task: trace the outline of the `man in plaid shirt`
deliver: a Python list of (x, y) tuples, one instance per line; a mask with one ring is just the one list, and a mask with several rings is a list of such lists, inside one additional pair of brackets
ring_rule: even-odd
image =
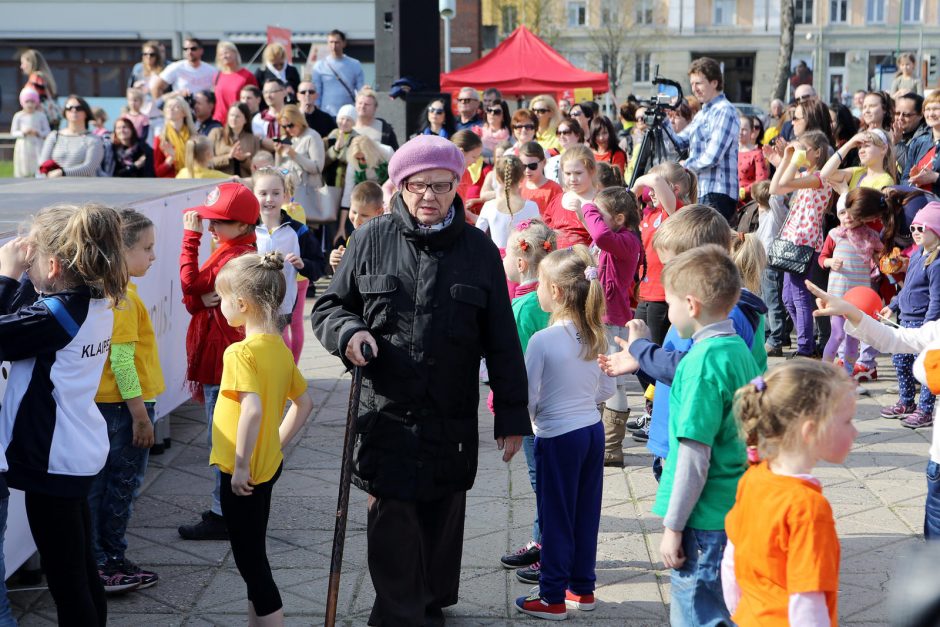
[(689, 155), (683, 165), (697, 175), (699, 195), (698, 202), (715, 208), (728, 220), (734, 215), (738, 193), (737, 161), (738, 157), (739, 113), (723, 94), (723, 80), (719, 63), (714, 59), (703, 57), (692, 62), (689, 71), (690, 83), (693, 94), (702, 104), (702, 109), (681, 133), (675, 134), (667, 118), (663, 127), (680, 149), (688, 149)]

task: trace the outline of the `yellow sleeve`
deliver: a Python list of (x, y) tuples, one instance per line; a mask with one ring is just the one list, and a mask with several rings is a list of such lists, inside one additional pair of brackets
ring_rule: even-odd
[(261, 384), (255, 358), (246, 347), (233, 343), (225, 352), (223, 358), (223, 369), (220, 387), (220, 393), (237, 402), (239, 393), (254, 393), (261, 394)]
[(140, 312), (137, 303), (129, 297), (117, 308), (113, 309), (113, 332), (111, 340), (112, 344), (118, 344), (135, 342), (139, 341), (139, 320)]
[(294, 365), (293, 369), (291, 386), (288, 392), (288, 398), (294, 400), (306, 391), (308, 387), (308, 383), (296, 365)]

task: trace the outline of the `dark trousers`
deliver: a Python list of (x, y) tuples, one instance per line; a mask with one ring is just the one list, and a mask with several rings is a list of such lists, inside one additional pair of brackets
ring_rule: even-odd
[(704, 205), (714, 208), (725, 218), (730, 221), (736, 210), (737, 203), (735, 199), (725, 194), (715, 192), (702, 195), (698, 199), (698, 203)]
[(282, 472), (280, 467), (275, 475), (267, 482), (254, 485), (252, 494), (248, 496), (237, 496), (232, 492), (231, 483), (232, 476), (221, 471), (221, 504), (223, 516), (227, 527), (235, 563), (247, 587), (247, 598), (253, 604), (255, 612), (260, 618), (280, 610), (283, 606), (266, 553), (266, 534), (273, 487)]
[(58, 624), (62, 627), (76, 627), (105, 626), (107, 622), (107, 605), (92, 548), (90, 512), (86, 497), (73, 498), (55, 497), (26, 491), (25, 506), (30, 529), (40, 555), (42, 566), (45, 571), (49, 590), (56, 604)]
[(537, 470), (537, 504), (542, 532), (540, 583), (540, 595), (549, 603), (564, 603), (566, 588), (577, 594), (590, 594), (594, 592), (597, 541), (599, 528), (603, 485), (604, 435), (603, 425), (599, 422), (555, 437), (535, 439), (535, 454)]
[[(640, 301), (635, 312), (635, 318), (644, 321), (650, 329), (651, 337), (651, 341), (657, 345), (662, 346), (665, 337), (670, 327), (670, 323), (668, 317), (668, 304), (664, 301)], [(644, 390), (655, 382), (643, 372), (639, 371), (636, 376)]]
[(424, 625), (426, 616), (432, 616), (443, 608), (457, 603), (460, 573), (466, 500), (466, 492), (458, 492), (443, 498), (431, 501), (405, 501), (387, 498), (369, 497), (367, 536), (369, 569), (376, 595), (368, 625), (403, 626)]

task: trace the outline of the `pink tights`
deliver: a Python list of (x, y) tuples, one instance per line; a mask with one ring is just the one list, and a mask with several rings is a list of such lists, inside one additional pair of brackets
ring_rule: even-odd
[(282, 335), (286, 344), (292, 352), (295, 364), (299, 362), (299, 359), (302, 352), (304, 341), (304, 308), (307, 289), (309, 284), (309, 280), (305, 279), (297, 282), (297, 297), (293, 311), (290, 324), (284, 330)]

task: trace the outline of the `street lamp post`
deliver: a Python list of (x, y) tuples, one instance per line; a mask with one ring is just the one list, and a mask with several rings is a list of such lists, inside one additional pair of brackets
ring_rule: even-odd
[(456, 0), (439, 0), (439, 12), (444, 22), (444, 72), (447, 73), (451, 71), (451, 21), (456, 14)]

